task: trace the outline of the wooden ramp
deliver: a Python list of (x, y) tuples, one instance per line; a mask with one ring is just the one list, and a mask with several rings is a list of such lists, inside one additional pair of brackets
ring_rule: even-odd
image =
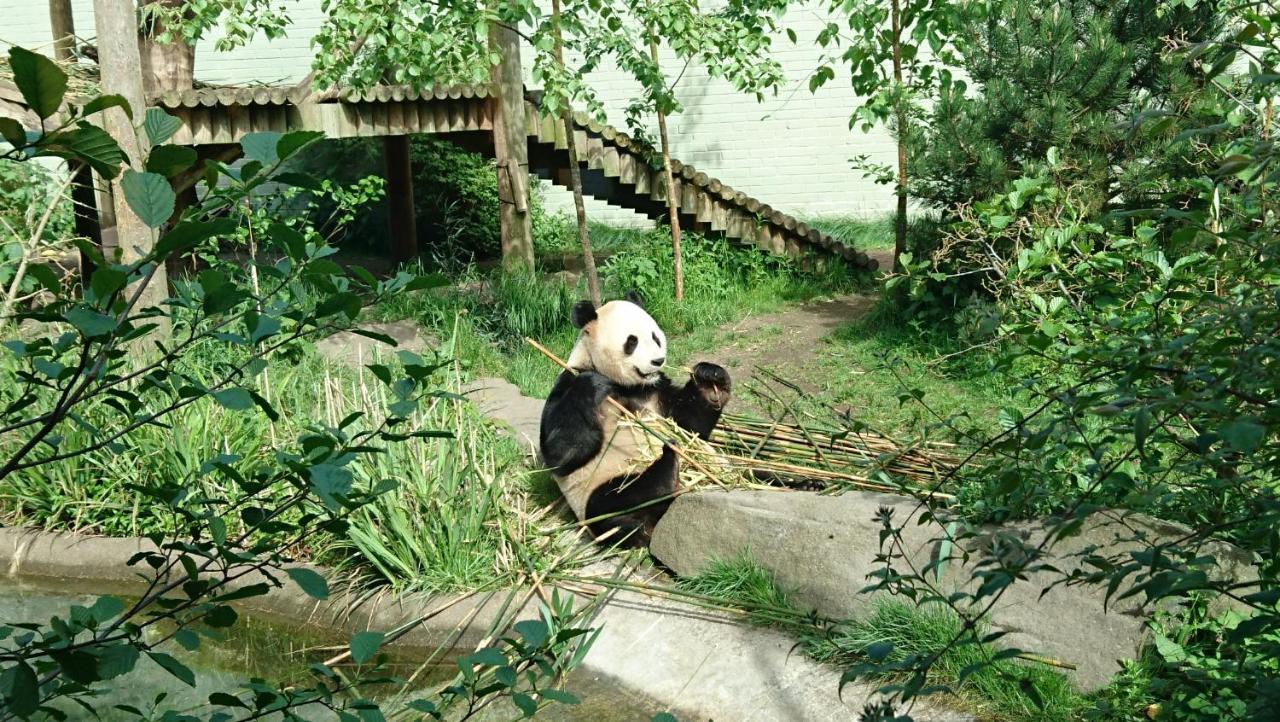
[[(682, 227), (706, 234), (722, 235), (733, 241), (776, 253), (794, 255), (807, 251), (836, 255), (864, 269), (876, 270), (878, 261), (841, 242), (691, 166), (672, 158), (674, 183)], [(633, 210), (655, 219), (665, 218), (669, 212), (665, 179), (658, 152), (610, 126), (600, 124), (579, 112), (575, 117), (575, 143), (581, 168), (584, 193), (614, 205)], [(561, 186), (569, 187), (569, 167), (564, 124), (557, 119), (540, 114), (532, 104), (526, 104), (530, 171)]]
[[(493, 156), (496, 96), (492, 85), (417, 88), (382, 86), (362, 90), (333, 89), (314, 94), (294, 86), (261, 86), (201, 88), (166, 92), (150, 98), (150, 103), (178, 117), (184, 124), (169, 142), (212, 150), (219, 147), (232, 149), (249, 132), (317, 130), (332, 138), (408, 136), (421, 133), (438, 134), (464, 147)], [(875, 270), (879, 262), (863, 253), (685, 163), (673, 159), (674, 188), (683, 227), (779, 254), (797, 255), (806, 252), (835, 256), (864, 269)], [(658, 220), (667, 217), (667, 190), (655, 150), (578, 112), (574, 130), (585, 194)], [(527, 100), (523, 103), (530, 172), (560, 185), (570, 185), (565, 126)], [(15, 86), (0, 78), (0, 113), (28, 123), (31, 119)]]

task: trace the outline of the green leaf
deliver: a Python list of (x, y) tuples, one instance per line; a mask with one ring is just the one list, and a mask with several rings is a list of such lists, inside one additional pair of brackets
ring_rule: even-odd
[(125, 605), (123, 601), (115, 597), (107, 596), (103, 596), (96, 599), (94, 604), (90, 608), (91, 615), (96, 622), (101, 623), (109, 621), (113, 619), (124, 611)]
[(133, 645), (124, 643), (111, 646), (97, 652), (97, 677), (101, 680), (109, 680), (131, 672), (135, 667), (140, 657), (139, 651)]
[(114, 318), (88, 308), (75, 308), (64, 314), (63, 318), (86, 337), (92, 338), (109, 334), (117, 328), (116, 322)]
[(529, 646), (534, 648), (539, 647), (545, 642), (548, 635), (548, 629), (546, 623), (540, 620), (525, 620), (514, 624), (515, 631), (521, 635)]
[(62, 103), (67, 87), (67, 76), (53, 60), (41, 54), (35, 53), (20, 47), (12, 46), (9, 52), (9, 59), (15, 83), (27, 104), (42, 120), (54, 115)]
[(104, 300), (108, 298), (114, 293), (125, 287), (128, 278), (125, 272), (111, 267), (95, 269), (91, 278), (90, 287), (95, 297), (100, 300)]
[(250, 708), (239, 698), (224, 692), (216, 692), (211, 694), (208, 699), (210, 705), (228, 707), (234, 707), (248, 709)]
[(148, 651), (147, 654), (152, 660), (175, 677), (189, 686), (195, 687), (195, 675), (191, 670), (169, 654), (161, 652)]
[(276, 145), (276, 155), (280, 160), (288, 159), (302, 149), (324, 138), (325, 133), (317, 131), (304, 131), (289, 132), (280, 137)]
[(1266, 435), (1266, 429), (1261, 425), (1248, 421), (1234, 421), (1224, 426), (1220, 431), (1221, 436), (1233, 449), (1245, 453), (1253, 452), (1260, 446)]
[(350, 472), (341, 467), (330, 464), (320, 464), (311, 468), (310, 474), (313, 490), (329, 509), (337, 509), (339, 505), (339, 497), (345, 498), (350, 492), (352, 485), (352, 476)]
[(179, 119), (156, 107), (151, 107), (147, 109), (143, 124), (143, 127), (152, 146), (157, 146), (165, 143), (182, 127), (182, 123)]
[(173, 145), (162, 145), (152, 148), (146, 164), (146, 170), (155, 173), (171, 178), (192, 167), (198, 159), (198, 154), (193, 148)]
[(273, 131), (249, 133), (242, 138), (241, 143), (245, 158), (249, 160), (256, 160), (264, 166), (273, 165), (279, 158), (277, 154), (277, 146), (283, 136), (279, 133)]
[(329, 595), (329, 588), (327, 582), (323, 576), (308, 568), (299, 567), (286, 569), (287, 575), (310, 597), (321, 600), (327, 599)]
[(552, 701), (568, 705), (575, 705), (580, 704), (580, 699), (570, 693), (561, 690), (551, 689), (543, 689), (540, 693), (543, 698)]
[(190, 249), (209, 238), (228, 235), (235, 231), (238, 225), (234, 220), (224, 218), (208, 222), (201, 222), (186, 220), (180, 222), (160, 238), (153, 250), (154, 257), (161, 259), (175, 253), (180, 253)]
[(148, 172), (141, 173), (127, 169), (121, 182), (121, 186), (128, 204), (145, 224), (151, 228), (157, 228), (167, 222), (174, 212), (176, 196), (167, 179), (160, 174)]
[(29, 266), (27, 270), (28, 275), (35, 279), (44, 288), (52, 293), (59, 293), (61, 286), (60, 279), (55, 271), (47, 265), (37, 263)]
[(37, 678), (34, 671), (25, 661), (19, 660), (15, 665), (6, 669), (0, 680), (0, 690), (6, 695), (8, 704), (7, 711), (22, 718), (30, 717), (37, 711), (40, 701)]
[(508, 658), (498, 649), (494, 647), (487, 647), (478, 651), (467, 658), (468, 665), (477, 664), (490, 667), (494, 667), (508, 664)]
[(16, 119), (5, 117), (0, 117), (0, 137), (3, 137), (8, 143), (16, 148), (23, 147), (27, 144), (26, 133), (21, 124)]
[(864, 651), (868, 658), (875, 662), (881, 662), (888, 658), (894, 649), (894, 645), (889, 642), (877, 642), (868, 646)]
[(97, 96), (84, 105), (81, 111), (82, 116), (88, 116), (105, 110), (112, 107), (118, 107), (122, 108), (128, 118), (132, 121), (133, 116), (131, 107), (128, 102), (123, 96), (115, 94)]
[(220, 405), (227, 409), (239, 411), (251, 408), (254, 404), (253, 400), (248, 391), (242, 388), (234, 387), (215, 392), (212, 395), (215, 401)]
[(538, 712), (538, 704), (533, 698), (526, 694), (522, 693), (514, 693), (511, 698), (516, 707), (519, 708), (525, 717), (532, 717)]
[(199, 649), (200, 643), (199, 635), (188, 629), (181, 629), (174, 633), (173, 640), (188, 651), (195, 651)]
[(112, 137), (100, 128), (86, 123), (80, 123), (77, 128), (56, 135), (44, 149), (42, 153), (86, 163), (96, 172), (108, 179), (113, 179), (119, 174), (120, 168), (126, 159), (124, 152)]
[(1171, 640), (1162, 633), (1156, 632), (1154, 639), (1155, 645), (1158, 652), (1165, 661), (1174, 664), (1184, 661), (1187, 657), (1187, 653), (1182, 646)]
[(654, 714), (650, 722), (678, 722), (677, 718), (672, 714), (665, 712)]
[(351, 658), (358, 664), (363, 664), (369, 661), (376, 654), (384, 639), (384, 634), (380, 632), (365, 631), (353, 635), (350, 644)]

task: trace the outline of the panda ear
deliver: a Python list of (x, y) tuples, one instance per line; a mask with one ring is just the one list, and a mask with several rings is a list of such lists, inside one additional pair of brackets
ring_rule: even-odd
[(575, 328), (582, 329), (588, 324), (596, 320), (597, 316), (596, 310), (591, 301), (584, 300), (577, 303), (573, 306), (571, 314), (571, 320)]
[(643, 300), (636, 290), (632, 289), (625, 294), (625, 300), (643, 308)]

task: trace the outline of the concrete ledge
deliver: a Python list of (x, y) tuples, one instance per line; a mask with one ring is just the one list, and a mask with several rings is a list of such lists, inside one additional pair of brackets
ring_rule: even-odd
[[(371, 593), (332, 584), (328, 600), (314, 600), (286, 577), (282, 587), (272, 589), (268, 594), (237, 601), (237, 607), (285, 625), (318, 628), (337, 637), (349, 638), (354, 633), (368, 630), (387, 631), (424, 617), (424, 621), (388, 646), (432, 650), (442, 647), (472, 650), (509, 611), (518, 619), (537, 617), (538, 601), (534, 596), (517, 609), (507, 608), (525, 595), (519, 590), (453, 595)], [(92, 588), (95, 593), (137, 597), (147, 591), (150, 569), (144, 562), (131, 567), (126, 563), (135, 553), (160, 550), (147, 539), (100, 537), (9, 527), (0, 529), (0, 564), (8, 580), (27, 581), (48, 586)], [(232, 583), (233, 589), (267, 581), (262, 574), (250, 574)], [(309, 565), (303, 565), (331, 579), (326, 569)]]

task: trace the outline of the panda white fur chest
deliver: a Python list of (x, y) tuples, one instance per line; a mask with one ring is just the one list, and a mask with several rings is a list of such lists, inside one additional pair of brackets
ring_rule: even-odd
[(633, 421), (626, 420), (608, 399), (615, 399), (643, 421), (666, 416), (688, 431), (707, 439), (731, 393), (728, 374), (715, 364), (699, 363), (686, 385), (677, 388), (662, 371), (666, 358), (666, 337), (651, 316), (633, 299), (609, 302), (597, 309), (588, 301), (575, 305), (572, 321), (582, 332), (567, 362), (571, 370), (560, 374), (543, 410), (540, 443), (543, 458), (576, 516), (586, 522), (596, 536), (631, 545), (644, 544), (678, 485), (679, 461), (672, 451)]

